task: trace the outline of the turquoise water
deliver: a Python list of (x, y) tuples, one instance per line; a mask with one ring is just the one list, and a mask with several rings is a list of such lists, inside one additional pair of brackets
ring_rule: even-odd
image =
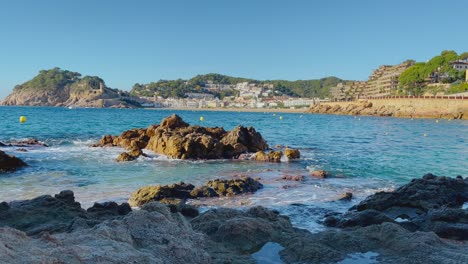
[[(90, 206), (92, 202), (110, 200), (125, 201), (131, 193), (141, 186), (151, 184), (164, 184), (181, 181), (198, 184), (216, 177), (230, 177), (243, 174), (262, 178), (265, 188), (256, 194), (243, 196), (233, 199), (202, 200), (193, 202), (206, 206), (249, 206), (259, 204), (275, 208), (291, 216), (296, 225), (314, 230), (321, 227), (310, 220), (319, 217), (326, 210), (345, 210), (350, 204), (333, 202), (345, 191), (352, 191), (357, 198), (354, 202), (378, 190), (389, 189), (429, 172), (440, 175), (453, 176), (459, 175), (468, 176), (468, 121), (454, 120), (414, 119), (341, 116), (308, 114), (254, 113), (128, 109), (81, 109), (18, 107), (0, 107), (0, 141), (4, 142), (33, 137), (47, 143), (50, 148), (36, 147), (22, 153), (13, 148), (1, 148), (25, 160), (30, 166), (16, 172), (0, 176), (0, 201), (29, 198), (46, 193), (55, 193), (64, 189), (72, 189), (83, 206)], [(122, 149), (91, 148), (87, 145), (94, 143), (104, 134), (119, 134), (124, 130), (158, 123), (171, 113), (178, 113), (187, 123), (208, 126), (222, 126), (226, 129), (231, 129), (237, 125), (254, 126), (272, 146), (285, 145), (300, 149), (302, 156), (301, 161), (276, 164), (245, 161), (188, 161), (172, 160), (150, 153), (150, 157), (127, 163), (116, 163), (115, 159)], [(311, 179), (308, 172), (322, 168), (341, 177), (323, 180)], [(282, 175), (307, 175), (305, 182), (289, 182), (281, 180)], [(22, 125), (17, 120), (22, 115), (27, 116), (28, 121)], [(205, 118), (204, 122), (199, 121), (200, 116)]]

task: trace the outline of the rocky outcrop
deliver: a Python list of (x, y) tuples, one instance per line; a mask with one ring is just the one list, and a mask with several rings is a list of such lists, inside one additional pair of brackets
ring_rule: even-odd
[(466, 209), (462, 209), (463, 204), (468, 202), (468, 178), (464, 179), (462, 177), (452, 178), (428, 174), (419, 179), (414, 179), (408, 184), (404, 185), (392, 192), (380, 192), (370, 196), (359, 204), (351, 208), (350, 211), (341, 216), (329, 216), (324, 223), (330, 226), (342, 227), (365, 226), (387, 222), (398, 223), (409, 230), (433, 231), (438, 235), (444, 238), (463, 240), (468, 240), (468, 214)]
[[(186, 263), (258, 263), (251, 256), (269, 243), (276, 243), (283, 248), (278, 257), (285, 263), (334, 263), (351, 258), (352, 254), (373, 252), (379, 263), (468, 263), (468, 244), (443, 240), (433, 232), (411, 231), (394, 222), (377, 220), (377, 216), (382, 213), (372, 209), (364, 210), (372, 221), (365, 227), (356, 226), (339, 230), (333, 229), (314, 234), (305, 230), (294, 228), (287, 216), (282, 216), (276, 211), (259, 206), (243, 210), (224, 208), (211, 209), (199, 214), (197, 210), (189, 206), (167, 206), (157, 202), (151, 202), (134, 211), (124, 204), (120, 206), (114, 203), (97, 204), (85, 211), (74, 200), (72, 191), (64, 191), (54, 197), (50, 196), (42, 196), (29, 201), (21, 201), (21, 205), (13, 203), (0, 203), (0, 259), (5, 263)], [(442, 213), (432, 215), (432, 219), (446, 219), (448, 214), (453, 221), (464, 219), (467, 215)], [(41, 233), (27, 233), (42, 226), (50, 226)], [(29, 224), (18, 225), (17, 219), (29, 218)], [(362, 221), (370, 221), (362, 214)], [(95, 221), (92, 226), (87, 223), (91, 220)], [(17, 213), (4, 214), (13, 210)]]
[(286, 148), (285, 147), (284, 153), (287, 158), (291, 160), (292, 159), (299, 159), (300, 157), (300, 151), (298, 149)]
[(38, 140), (34, 138), (30, 138), (28, 139), (16, 141), (12, 141), (7, 143), (4, 143), (0, 142), (0, 146), (9, 147), (22, 147), (20, 148), (29, 147), (47, 147), (49, 146), (45, 143)]
[(313, 113), (326, 114), (352, 115), (375, 116), (387, 116), (413, 118), (436, 118), (459, 119), (468, 119), (468, 100), (461, 100), (434, 98), (395, 98), (393, 99), (372, 99), (349, 102), (325, 102), (311, 106), (307, 112)]
[(93, 76), (86, 76), (81, 79), (81, 74), (59, 69), (58, 67), (53, 69), (40, 71), (38, 75), (31, 80), (15, 87), (12, 93), (0, 102), (0, 105), (44, 106), (61, 106), (84, 107), (94, 107), (98, 108), (105, 107), (133, 108), (138, 107), (138, 103), (135, 102), (136, 98), (133, 98), (126, 92), (113, 89), (107, 87), (101, 78)]
[(5, 172), (9, 172), (17, 170), (19, 168), (23, 167), (27, 165), (25, 162), (18, 158), (12, 155), (9, 155), (4, 152), (0, 150), (0, 173)]
[(256, 180), (249, 177), (242, 177), (240, 178), (226, 180), (218, 179), (208, 181), (205, 185), (197, 187), (191, 184), (187, 184), (182, 182), (174, 184), (161, 186), (162, 185), (149, 186), (145, 186), (132, 193), (129, 200), (129, 204), (132, 206), (141, 206), (150, 202), (156, 201), (169, 204), (182, 204), (185, 200), (205, 197), (232, 196), (244, 193), (251, 193), (255, 192), (263, 187), (261, 183)]
[(253, 160), (259, 161), (270, 162), (280, 162), (283, 155), (284, 154), (280, 151), (271, 151), (266, 153), (263, 151), (259, 151), (253, 156)]
[[(175, 114), (166, 118), (158, 125), (152, 125), (147, 128), (132, 129), (124, 132), (119, 136), (106, 135), (93, 147), (102, 147), (117, 146), (129, 149), (148, 149), (158, 154), (162, 154), (171, 158), (182, 159), (218, 159), (235, 158), (244, 153), (265, 150), (269, 147), (266, 142), (258, 132), (252, 127), (247, 128), (239, 126), (228, 132), (221, 128), (216, 127), (212, 128), (196, 126), (190, 126)], [(131, 156), (136, 156), (127, 153), (126, 157)]]
[(124, 215), (131, 211), (131, 209), (128, 204), (118, 205), (115, 203), (96, 204), (87, 211), (81, 208), (80, 203), (76, 202), (72, 191), (63, 191), (54, 196), (46, 195), (35, 198), (31, 200), (19, 201), (13, 201), (9, 203), (3, 202), (0, 207), (0, 226), (8, 226), (23, 231), (29, 235), (35, 235), (44, 232), (52, 233), (69, 231), (76, 225), (91, 227), (105, 220), (110, 219)]

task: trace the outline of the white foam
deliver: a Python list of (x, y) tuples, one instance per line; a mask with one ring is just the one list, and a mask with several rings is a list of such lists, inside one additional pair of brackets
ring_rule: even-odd
[(466, 202), (462, 205), (462, 209), (468, 209), (468, 202)]

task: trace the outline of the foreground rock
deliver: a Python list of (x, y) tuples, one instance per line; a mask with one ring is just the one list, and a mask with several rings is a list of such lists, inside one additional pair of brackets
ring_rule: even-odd
[(190, 126), (175, 114), (166, 118), (158, 125), (152, 125), (147, 128), (132, 129), (124, 132), (119, 136), (105, 135), (94, 147), (101, 147), (117, 146), (129, 149), (148, 149), (158, 154), (162, 154), (171, 158), (182, 159), (228, 159), (235, 158), (244, 153), (261, 151), (268, 149), (268, 145), (261, 135), (254, 128), (239, 126), (228, 132), (221, 128), (216, 127), (212, 128), (196, 126)]
[(9, 172), (17, 170), (17, 169), (27, 165), (27, 164), (20, 159), (12, 155), (9, 155), (4, 152), (0, 150), (0, 173), (5, 172)]
[[(396, 223), (386, 222), (340, 230), (329, 230), (314, 234), (293, 227), (288, 217), (280, 215), (277, 211), (258, 206), (243, 211), (225, 208), (211, 209), (199, 215), (192, 210), (184, 209), (192, 213), (186, 219), (182, 214), (183, 209), (154, 202), (143, 205), (140, 210), (132, 211), (126, 206), (119, 206), (114, 203), (96, 205), (85, 211), (74, 201), (73, 194), (69, 191), (64, 191), (54, 197), (44, 196), (28, 201), (21, 201), (22, 206), (12, 203), (0, 203), (1, 220), (0, 229), (0, 258), (2, 263), (252, 263), (256, 263), (251, 254), (256, 252), (269, 242), (277, 243), (284, 248), (280, 253), (283, 263), (335, 263), (346, 258), (351, 254), (365, 252), (376, 252), (378, 263), (468, 263), (468, 245), (464, 243), (454, 243), (449, 240), (443, 240), (432, 232), (412, 232)], [(34, 236), (28, 236), (25, 232), (15, 229), (15, 220), (20, 219), (19, 215), (2, 213), (6, 210), (19, 207), (34, 210), (23, 216), (37, 219), (21, 227), (25, 230), (38, 230), (33, 226), (68, 226), (69, 228), (52, 228), (53, 233), (43, 232)], [(94, 225), (87, 225), (89, 218), (96, 221)], [(73, 215), (85, 214), (70, 221)], [(444, 215), (432, 215), (436, 218), (444, 218)], [(37, 199), (47, 201), (38, 204)], [(46, 219), (41, 224), (38, 219)]]
[(419, 230), (424, 231), (432, 231), (441, 237), (445, 238), (461, 240), (468, 240), (468, 214), (467, 209), (462, 209), (463, 204), (468, 202), (468, 178), (464, 179), (462, 177), (452, 178), (428, 174), (419, 179), (414, 179), (408, 184), (404, 185), (392, 192), (380, 192), (370, 196), (366, 199), (354, 207), (347, 213), (339, 217), (333, 216), (328, 217), (325, 221), (326, 225), (345, 228), (356, 226), (365, 226), (387, 222), (397, 223), (411, 231)]
[(87, 211), (81, 208), (80, 203), (76, 202), (72, 191), (63, 191), (53, 197), (49, 195), (40, 196), (31, 200), (6, 202), (0, 203), (0, 226), (8, 226), (23, 231), (29, 235), (35, 235), (44, 232), (52, 233), (69, 231), (77, 226), (84, 226), (91, 227), (107, 219), (113, 219), (128, 213), (132, 210), (128, 204), (117, 205), (113, 202), (101, 204), (96, 204)]
[(129, 204), (135, 207), (144, 205), (153, 201), (157, 201), (169, 204), (179, 204), (184, 202), (185, 200), (205, 197), (232, 196), (244, 193), (251, 193), (255, 192), (264, 186), (256, 180), (249, 177), (241, 177), (241, 178), (226, 180), (218, 179), (209, 181), (204, 185), (196, 188), (194, 185), (181, 182), (176, 184), (166, 185), (145, 186), (132, 193), (129, 200)]

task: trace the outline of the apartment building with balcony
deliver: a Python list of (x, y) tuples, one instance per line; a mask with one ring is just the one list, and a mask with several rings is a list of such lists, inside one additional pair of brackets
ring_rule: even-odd
[(383, 65), (378, 68), (372, 72), (367, 83), (367, 86), (362, 95), (369, 98), (370, 97), (388, 96), (394, 94), (398, 87), (399, 83), (399, 77), (403, 71), (410, 67), (414, 65), (415, 61), (409, 60), (400, 64), (392, 66), (393, 65)]

